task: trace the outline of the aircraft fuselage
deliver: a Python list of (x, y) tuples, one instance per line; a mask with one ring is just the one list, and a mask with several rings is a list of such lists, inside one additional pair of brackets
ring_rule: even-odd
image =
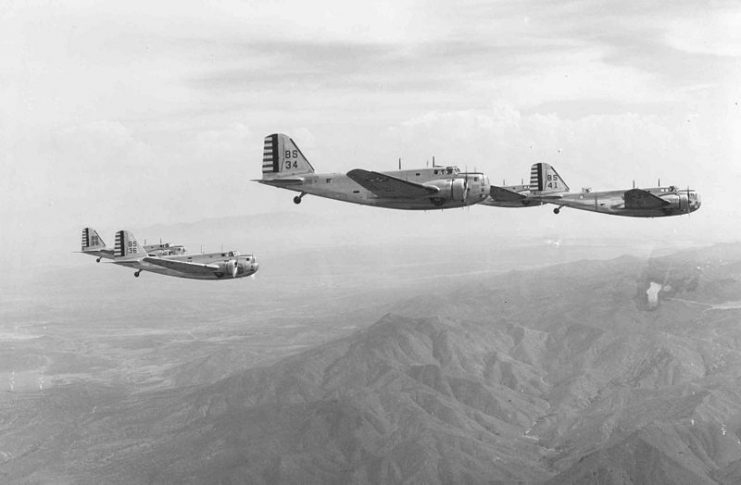
[(584, 192), (576, 194), (564, 194), (559, 200), (551, 202), (560, 206), (614, 215), (633, 217), (661, 217), (687, 214), (700, 208), (699, 196), (693, 191), (688, 192), (674, 187), (655, 187), (657, 188), (642, 189), (670, 203), (662, 208), (646, 207), (627, 207), (624, 198), (625, 190), (590, 192)]
[[(438, 193), (426, 197), (412, 198), (382, 197), (363, 187), (346, 175), (339, 173), (312, 173), (289, 177), (257, 180), (261, 183), (302, 193), (358, 204), (398, 209), (415, 210), (426, 210), (463, 207), (481, 202), (488, 197), (489, 189), (488, 177), (480, 173), (463, 173), (450, 171), (444, 167), (416, 169), (382, 173), (397, 178), (420, 184), (435, 185), (440, 189)], [(460, 190), (462, 180), (467, 184), (468, 192), (464, 197)]]
[[(213, 280), (243, 278), (251, 275), (257, 272), (258, 265), (254, 257), (250, 255), (232, 255), (228, 252), (222, 252), (218, 253), (211, 253), (180, 256), (170, 256), (161, 258), (171, 260), (202, 264), (214, 264), (223, 266), (225, 270), (208, 273), (195, 273), (185, 272), (153, 264), (143, 260), (121, 261), (117, 261), (118, 264), (141, 270), (169, 276), (191, 279)], [(235, 276), (231, 275), (226, 266), (231, 261), (236, 261), (237, 265), (237, 272)]]

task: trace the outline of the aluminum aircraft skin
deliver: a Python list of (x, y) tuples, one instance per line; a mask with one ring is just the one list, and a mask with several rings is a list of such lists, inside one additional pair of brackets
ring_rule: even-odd
[(676, 186), (662, 186), (644, 189), (633, 188), (624, 190), (602, 191), (593, 191), (584, 188), (580, 193), (570, 193), (569, 188), (553, 167), (546, 163), (536, 163), (531, 166), (531, 177), (529, 185), (502, 186), (491, 186), (490, 197), (482, 204), (501, 207), (526, 207), (553, 204), (558, 206), (552, 210), (557, 214), (565, 207), (607, 214), (634, 217), (661, 217), (688, 214), (699, 209), (701, 205), (700, 195), (695, 190), (681, 189)]
[(455, 208), (480, 203), (488, 198), (490, 185), (487, 176), (478, 172), (462, 172), (455, 166), (438, 166), (417, 169), (382, 172), (354, 169), (345, 174), (337, 173), (317, 173), (291, 138), (283, 134), (273, 134), (265, 137), (262, 167), (262, 178), (256, 182), (297, 192), (293, 202), (299, 205), (303, 196), (308, 194), (352, 203), (397, 209), (420, 210)]
[[(107, 247), (103, 240), (94, 228), (88, 227), (82, 229), (81, 249), (80, 253), (90, 255), (96, 257), (96, 262), (100, 262), (102, 258), (109, 259), (114, 259), (114, 250)], [(160, 256), (183, 255), (187, 252), (184, 246), (167, 243), (160, 243), (151, 245), (143, 245), (143, 249), (151, 256)]]
[(131, 232), (125, 230), (121, 230), (116, 233), (113, 264), (129, 267), (135, 269), (134, 277), (139, 277), (142, 270), (164, 275), (192, 279), (215, 280), (226, 280), (246, 277), (258, 272), (259, 266), (253, 255), (242, 255), (237, 251), (228, 251), (215, 253), (169, 256), (151, 256), (137, 242)]

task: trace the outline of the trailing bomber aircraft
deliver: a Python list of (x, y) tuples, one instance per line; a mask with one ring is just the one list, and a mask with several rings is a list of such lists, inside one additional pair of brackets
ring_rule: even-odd
[[(97, 257), (96, 262), (100, 262), (102, 258), (110, 259), (114, 258), (113, 249), (108, 248), (102, 239), (94, 228), (87, 227), (82, 230), (81, 253)], [(185, 247), (181, 245), (175, 245), (168, 243), (160, 243), (152, 245), (144, 245), (143, 248), (150, 256), (160, 256), (181, 255), (186, 253)]]
[(138, 244), (131, 232), (120, 229), (116, 234), (112, 263), (136, 269), (134, 276), (139, 278), (141, 271), (148, 271), (169, 276), (193, 279), (227, 279), (240, 278), (252, 275), (258, 271), (259, 266), (253, 255), (241, 255), (236, 251), (190, 255), (166, 256), (151, 256)]
[(335, 173), (317, 173), (291, 138), (283, 134), (273, 134), (265, 137), (262, 167), (262, 179), (255, 181), (300, 193), (292, 200), (298, 205), (305, 194), (309, 194), (353, 203), (390, 208), (416, 210), (442, 209), (467, 206), (484, 201), (489, 195), (489, 181), (484, 174), (477, 172), (462, 172), (455, 166), (425, 168), (387, 172), (382, 172), (354, 169), (345, 174)]
[(570, 193), (569, 188), (553, 167), (546, 163), (532, 164), (530, 184), (515, 186), (491, 186), (489, 198), (482, 204), (503, 207), (525, 207), (542, 205), (547, 203), (557, 205), (553, 210), (556, 215), (565, 207), (608, 214), (635, 217), (658, 217), (688, 214), (699, 209), (701, 205), (700, 195), (695, 191), (689, 189), (680, 189), (675, 186), (620, 190), (595, 192), (585, 188), (579, 193)]

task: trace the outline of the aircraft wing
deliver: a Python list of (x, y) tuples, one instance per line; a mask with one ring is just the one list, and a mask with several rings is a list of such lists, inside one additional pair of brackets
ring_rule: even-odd
[(625, 208), (630, 209), (650, 209), (661, 208), (671, 204), (669, 202), (647, 191), (639, 189), (632, 189), (625, 192), (624, 195)]
[(495, 201), (504, 202), (512, 202), (519, 201), (523, 199), (527, 198), (527, 196), (521, 193), (516, 192), (504, 187), (492, 186), (490, 188), (490, 195)]
[(434, 186), (415, 183), (390, 176), (382, 173), (360, 169), (354, 169), (346, 173), (348, 177), (366, 189), (381, 197), (396, 198), (418, 198), (427, 197), (438, 193), (440, 189)]
[(186, 273), (199, 274), (211, 274), (221, 269), (220, 265), (210, 264), (203, 264), (171, 259), (152, 257), (147, 257), (143, 258), (144, 262)]

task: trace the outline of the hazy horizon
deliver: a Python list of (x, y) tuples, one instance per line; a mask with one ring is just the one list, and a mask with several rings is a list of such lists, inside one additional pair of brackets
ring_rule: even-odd
[[(9, 268), (37, 267), (78, 249), (80, 228), (93, 225), (110, 244), (113, 231), (220, 218), (279, 213), (323, 216), (356, 232), (374, 224), (394, 241), (408, 243), (426, 237), (487, 238), (495, 242), (499, 234), (530, 240), (546, 233), (564, 237), (633, 237), (661, 245), (665, 239), (688, 237), (702, 242), (741, 240), (734, 193), (741, 182), (741, 106), (741, 37), (738, 32), (741, 8), (733, 2), (669, 2), (647, 5), (641, 2), (465, 2), (382, 2), (361, 6), (335, 2), (224, 2), (204, 8), (199, 2), (106, 4), (82, 1), (70, 3), (28, 2), (0, 7), (0, 162), (5, 174), (0, 185), (1, 264)], [(343, 172), (358, 167), (393, 171), (400, 156), (405, 167), (424, 166), (431, 159), (485, 172), (493, 183), (526, 179), (531, 162), (552, 162), (572, 188), (612, 189), (654, 185), (657, 180), (699, 190), (704, 206), (691, 216), (641, 221), (567, 211), (555, 218), (547, 208), (515, 210), (481, 207), (438, 214), (382, 211), (309, 197), (298, 208), (291, 203), (291, 193), (250, 181), (259, 178), (263, 136), (277, 131), (291, 135), (319, 172)], [(169, 234), (141, 234), (140, 238), (171, 240)], [(313, 236), (322, 241), (321, 226)]]

